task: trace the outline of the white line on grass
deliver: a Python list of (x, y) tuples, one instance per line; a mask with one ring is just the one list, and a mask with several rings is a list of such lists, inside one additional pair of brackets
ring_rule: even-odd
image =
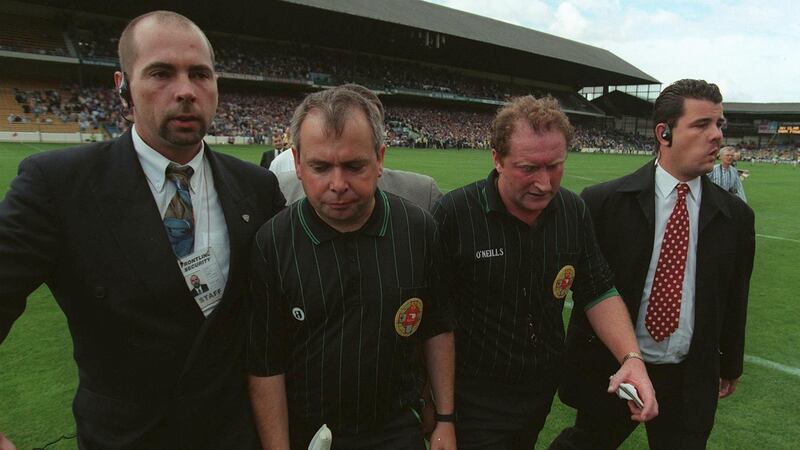
[[(793, 367), (755, 356), (746, 354), (744, 357), (744, 361), (750, 363), (763, 367), (773, 369), (791, 375), (800, 377), (800, 368)], [(573, 301), (565, 301), (565, 308), (572, 309), (573, 305)]]
[(744, 358), (745, 361), (751, 363), (764, 367), (770, 368), (792, 375), (800, 377), (800, 368), (796, 368), (751, 355), (745, 355)]
[(38, 152), (42, 151), (44, 149), (31, 144), (26, 142), (22, 142), (23, 145), (31, 148)]
[(775, 236), (759, 234), (756, 234), (756, 236), (764, 238), (778, 240), (792, 242), (796, 243), (800, 243), (800, 240), (790, 239), (791, 238), (786, 238)]
[(595, 179), (593, 178), (581, 176), (574, 175), (570, 174), (565, 174), (570, 177), (575, 178), (591, 181), (595, 181)]

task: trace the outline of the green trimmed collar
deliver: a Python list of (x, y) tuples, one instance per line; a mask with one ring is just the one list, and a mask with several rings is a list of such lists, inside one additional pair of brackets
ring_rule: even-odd
[[(301, 201), (297, 202), (296, 206), (301, 227), (305, 233), (314, 244), (318, 245), (322, 242), (328, 241), (349, 233), (342, 233), (336, 230), (322, 220), (313, 208), (307, 198), (304, 197)], [(376, 189), (375, 194), (375, 205), (369, 218), (365, 224), (358, 230), (351, 233), (356, 233), (378, 237), (383, 237), (388, 229), (390, 218), (390, 207), (388, 197), (383, 191)]]

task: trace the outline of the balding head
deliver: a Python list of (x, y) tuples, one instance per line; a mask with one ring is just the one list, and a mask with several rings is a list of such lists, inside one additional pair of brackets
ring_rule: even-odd
[(123, 31), (120, 37), (118, 47), (118, 55), (122, 72), (129, 73), (137, 58), (137, 47), (135, 43), (135, 33), (141, 24), (153, 22), (162, 25), (187, 28), (195, 31), (201, 35), (207, 47), (212, 65), (215, 61), (214, 51), (208, 39), (201, 29), (193, 22), (183, 15), (170, 11), (159, 10), (150, 12), (139, 16), (131, 20)]

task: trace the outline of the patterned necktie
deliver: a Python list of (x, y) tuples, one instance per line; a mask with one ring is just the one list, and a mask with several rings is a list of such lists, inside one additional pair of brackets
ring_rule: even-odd
[(660, 342), (673, 333), (678, 327), (685, 269), (689, 238), (689, 221), (686, 203), (686, 195), (689, 190), (687, 183), (679, 183), (677, 187), (677, 201), (669, 218), (665, 231), (651, 291), (645, 322), (646, 328), (656, 342)]
[(170, 163), (166, 170), (166, 177), (175, 184), (177, 189), (167, 208), (164, 219), (164, 223), (169, 240), (177, 257), (182, 257), (192, 253), (194, 245), (194, 227), (195, 223), (189, 187), (189, 180), (193, 174), (193, 170), (190, 166), (180, 167), (174, 163)]

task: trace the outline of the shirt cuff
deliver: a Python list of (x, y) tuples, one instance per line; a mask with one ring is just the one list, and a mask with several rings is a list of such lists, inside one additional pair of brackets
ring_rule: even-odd
[(588, 303), (584, 308), (584, 312), (585, 312), (592, 308), (603, 301), (611, 297), (620, 295), (616, 287), (613, 287), (607, 291)]

